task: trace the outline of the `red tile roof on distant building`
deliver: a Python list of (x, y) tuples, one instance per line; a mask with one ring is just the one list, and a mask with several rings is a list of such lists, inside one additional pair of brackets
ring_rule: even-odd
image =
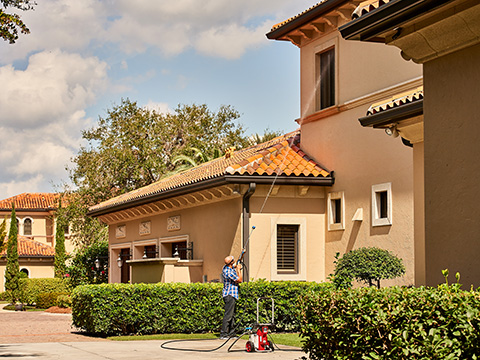
[[(22, 236), (18, 236), (18, 251), (19, 257), (54, 257), (55, 251), (53, 247), (49, 245), (38, 242)], [(6, 254), (6, 248), (0, 253), (0, 257), (4, 257)]]
[(55, 193), (22, 193), (22, 194), (11, 197), (0, 201), (0, 210), (12, 210), (12, 203), (14, 204), (16, 210), (52, 210), (58, 208), (58, 200), (61, 194)]
[(89, 212), (93, 213), (153, 196), (173, 189), (177, 189), (212, 179), (228, 176), (239, 176), (243, 177), (254, 176), (268, 177), (273, 176), (292, 178), (329, 178), (332, 174), (320, 166), (300, 149), (300, 131), (298, 130), (266, 142), (233, 152), (230, 156), (224, 156), (146, 186), (105, 201), (90, 208)]

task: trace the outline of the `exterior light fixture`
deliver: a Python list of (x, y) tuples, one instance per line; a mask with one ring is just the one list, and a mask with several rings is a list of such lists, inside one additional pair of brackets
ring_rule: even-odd
[(119, 268), (122, 268), (123, 263), (122, 258), (120, 253), (117, 259), (117, 264)]
[(143, 259), (147, 259), (148, 255), (147, 257), (147, 251), (145, 248), (144, 253), (142, 257)]
[(386, 134), (395, 138), (399, 136), (399, 134), (396, 125), (393, 126), (385, 129)]
[(95, 266), (98, 271), (100, 268), (100, 260), (97, 258), (94, 263), (95, 263)]
[(175, 258), (179, 258), (180, 256), (178, 249), (178, 246), (176, 246), (175, 251), (173, 255)]

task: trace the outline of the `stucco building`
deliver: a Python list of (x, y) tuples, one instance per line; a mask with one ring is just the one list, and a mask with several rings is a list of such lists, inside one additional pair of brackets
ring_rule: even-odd
[[(342, 27), (341, 32), (345, 39), (360, 41), (368, 48), (372, 42), (390, 45), (392, 49), (398, 48), (402, 59), (423, 65), (424, 77), (422, 93), (410, 94), (379, 107), (377, 114), (368, 114), (361, 119), (362, 125), (395, 130), (402, 136), (412, 139), (414, 152), (415, 210), (415, 236), (416, 284), (435, 285), (444, 281), (441, 270), (448, 268), (451, 273), (460, 272), (462, 282), (467, 289), (470, 285), (480, 287), (480, 269), (479, 265), (480, 247), (477, 240), (480, 229), (480, 190), (477, 179), (480, 169), (477, 157), (480, 152), (480, 116), (477, 109), (480, 72), (480, 5), (478, 1), (467, 0), (417, 1), (397, 0), (370, 1), (368, 5), (359, 7), (356, 18)], [(371, 52), (370, 59), (376, 55)]]
[[(18, 242), (19, 264), (20, 270), (25, 273), (31, 278), (54, 277), (55, 233), (55, 211), (58, 207), (59, 194), (49, 193), (24, 193), (0, 201), (0, 215), (3, 221), (7, 221), (7, 239), (9, 228), (12, 203), (15, 207), (17, 220), (18, 234)], [(4, 288), (4, 274), (7, 260), (6, 249), (0, 255), (0, 289)], [(69, 237), (67, 228), (66, 235), (66, 251), (71, 253), (73, 246), (68, 239)]]
[(274, 27), (267, 35), (268, 39), (289, 41), (299, 48), (301, 63), (301, 105), (298, 131), (199, 166), (186, 172), (104, 202), (91, 208), (89, 213), (109, 225), (110, 261), (110, 282), (207, 281), (218, 279), (225, 255), (232, 254), (238, 256), (243, 247), (247, 246), (246, 261), (249, 279), (325, 281), (334, 268), (335, 254), (366, 246), (375, 246), (390, 250), (403, 259), (408, 273), (402, 278), (384, 283), (413, 285), (415, 280), (413, 206), (413, 151), (400, 137), (393, 141), (387, 134), (360, 127), (358, 121), (372, 104), (399, 93), (412, 91), (422, 85), (422, 69), (419, 65), (401, 60), (398, 49), (385, 47), (381, 44), (365, 44), (343, 40), (338, 28), (349, 21), (360, 1), (326, 0)]

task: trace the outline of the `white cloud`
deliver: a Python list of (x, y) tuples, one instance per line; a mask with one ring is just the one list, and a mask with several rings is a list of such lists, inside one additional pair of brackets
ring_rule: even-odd
[(39, 174), (36, 176), (23, 181), (13, 180), (6, 182), (0, 182), (0, 195), (2, 199), (26, 192), (44, 192), (45, 187), (44, 184), (45, 180), (41, 174)]
[[(0, 144), (0, 199), (4, 190), (9, 192), (23, 184), (29, 193), (40, 187), (47, 187), (50, 181), (56, 182), (62, 178), (66, 178), (65, 166), (78, 150), (81, 142), (81, 131), (92, 124), (92, 120), (86, 117), (85, 108), (94, 103), (96, 99), (108, 86), (107, 64), (94, 57), (83, 57), (77, 54), (70, 54), (57, 50), (32, 55), (25, 70), (16, 70), (10, 65), (0, 67), (0, 83), (5, 85), (0, 87), (0, 133), (2, 137)], [(4, 197), (12, 196), (12, 193), (5, 193)]]
[(24, 70), (16, 70), (11, 66), (0, 67), (0, 83), (5, 85), (0, 88), (0, 122), (4, 125), (21, 128), (35, 128), (49, 122), (62, 121), (75, 111), (82, 110), (95, 101), (95, 95), (103, 91), (107, 85), (107, 64), (94, 57), (84, 58), (77, 54), (68, 54), (55, 49), (54, 51), (35, 54), (30, 57), (28, 67)]
[(173, 111), (169, 106), (167, 103), (163, 103), (155, 102), (151, 100), (149, 100), (147, 104), (144, 107), (150, 110), (154, 110), (159, 113), (165, 113), (163, 114), (173, 113)]

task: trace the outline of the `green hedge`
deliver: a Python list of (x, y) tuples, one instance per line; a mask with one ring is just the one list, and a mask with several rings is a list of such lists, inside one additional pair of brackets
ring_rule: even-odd
[(39, 294), (44, 293), (65, 293), (69, 294), (71, 291), (68, 284), (68, 280), (57, 278), (30, 278), (26, 279), (20, 279), (20, 286), (22, 294), (21, 301), (26, 304), (31, 304), (36, 303)]
[(43, 309), (47, 309), (54, 306), (57, 306), (58, 302), (58, 298), (62, 296), (68, 296), (68, 294), (64, 292), (49, 292), (45, 293), (39, 293), (36, 300), (36, 308)]
[(321, 290), (305, 294), (300, 300), (302, 316), (301, 335), (304, 339), (303, 351), (310, 353), (310, 359), (476, 359), (480, 354), (480, 293), (473, 291), (461, 291), (456, 284), (451, 286), (443, 285), (436, 288), (408, 288), (394, 287), (381, 289), (371, 288), (363, 288), (335, 291)]
[[(219, 332), (223, 315), (222, 284), (160, 284), (108, 284), (79, 286), (73, 291), (72, 300), (73, 325), (90, 333), (102, 335), (137, 334)], [(276, 282), (256, 281), (240, 285), (240, 298), (237, 304), (237, 321), (240, 331), (256, 321), (256, 301), (258, 297), (273, 297), (275, 301), (275, 325), (278, 331), (299, 331), (298, 309), (297, 304), (299, 295), (310, 289), (318, 289), (329, 285), (300, 282)], [(269, 309), (265, 308), (262, 313), (268, 313)]]

